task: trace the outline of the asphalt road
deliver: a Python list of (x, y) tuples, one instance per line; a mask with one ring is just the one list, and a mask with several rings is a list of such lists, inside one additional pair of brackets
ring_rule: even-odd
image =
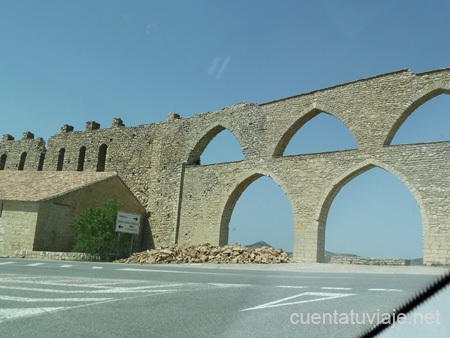
[(238, 337), (354, 337), (361, 333), (386, 312), (390, 312), (438, 277), (437, 275), (397, 273), (392, 269), (389, 274), (375, 271), (354, 273), (333, 268), (334, 272), (326, 272), (323, 264), (319, 271), (306, 271), (299, 266), (284, 269), (272, 266), (233, 266), (202, 264), (184, 265), (150, 265), (144, 266), (120, 264), (12, 259), (0, 259), (0, 337)]

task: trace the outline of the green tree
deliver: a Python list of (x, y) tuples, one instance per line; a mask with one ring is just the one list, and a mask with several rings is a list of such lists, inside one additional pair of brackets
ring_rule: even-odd
[(80, 215), (73, 219), (70, 225), (76, 231), (76, 243), (72, 250), (75, 252), (83, 252), (91, 254), (98, 254), (101, 259), (107, 259), (112, 257), (111, 254), (115, 253), (116, 237), (115, 229), (117, 214), (117, 212), (121, 205), (119, 201), (115, 199), (106, 201), (103, 205), (94, 208), (90, 207), (83, 211)]

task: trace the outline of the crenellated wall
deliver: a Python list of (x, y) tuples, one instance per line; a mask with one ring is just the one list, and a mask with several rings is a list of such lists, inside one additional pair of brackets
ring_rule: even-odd
[[(147, 213), (156, 247), (177, 242), (181, 244), (196, 244), (207, 242), (214, 244), (226, 244), (228, 240), (228, 225), (235, 203), (248, 185), (263, 175), (271, 177), (285, 192), (291, 204), (294, 216), (294, 258), (301, 262), (321, 262), (324, 258), (325, 228), (329, 208), (334, 198), (342, 187), (356, 176), (374, 167), (379, 167), (389, 171), (402, 181), (415, 197), (422, 215), (425, 263), (450, 264), (450, 141), (390, 146), (390, 142), (401, 125), (417, 107), (439, 94), (450, 94), (450, 68), (417, 74), (407, 70), (377, 76), (263, 104), (242, 103), (214, 112), (208, 112), (184, 119), (170, 112), (168, 121), (155, 124), (126, 127), (120, 119), (114, 119), (111, 127), (102, 129), (93, 121), (86, 123), (86, 131), (74, 131), (70, 125), (63, 125), (60, 133), (49, 138), (46, 149), (44, 140), (30, 138), (30, 134), (24, 134), (24, 139), (15, 142), (6, 135), (0, 144), (0, 158), (5, 155), (4, 170), (18, 170), (22, 152), (27, 152), (24, 170), (52, 170), (117, 171), (143, 205), (147, 205)], [(323, 111), (340, 119), (352, 133), (358, 148), (353, 150), (293, 156), (282, 156), (291, 138), (304, 124)], [(240, 143), (244, 156), (244, 161), (203, 166), (199, 164), (200, 155), (212, 139), (225, 128), (231, 131)]]

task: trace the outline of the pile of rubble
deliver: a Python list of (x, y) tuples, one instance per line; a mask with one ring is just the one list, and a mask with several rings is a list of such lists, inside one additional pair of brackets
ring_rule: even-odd
[(249, 264), (265, 264), (290, 263), (289, 255), (281, 249), (276, 249), (268, 247), (258, 248), (254, 249), (243, 247), (238, 243), (233, 245), (215, 246), (208, 244), (185, 246), (175, 244), (166, 247), (135, 253), (130, 257), (116, 261), (117, 263), (140, 264), (166, 264), (171, 263), (175, 264), (186, 263), (202, 263)]

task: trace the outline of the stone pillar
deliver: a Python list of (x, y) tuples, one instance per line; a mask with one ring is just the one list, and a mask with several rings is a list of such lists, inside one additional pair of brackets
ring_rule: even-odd
[(66, 124), (64, 124), (61, 128), (61, 133), (63, 133), (72, 132), (74, 129), (74, 127), (70, 125)]
[(22, 139), (34, 139), (34, 134), (29, 131), (27, 131), (22, 134)]
[(111, 127), (120, 127), (125, 126), (121, 118), (113, 118)]
[(9, 134), (4, 134), (6, 135), (3, 135), (1, 140), (2, 142), (6, 141), (10, 141), (15, 139), (14, 138), (13, 136)]
[(88, 131), (100, 129), (100, 124), (94, 121), (89, 121), (87, 122), (86, 123), (86, 131)]

